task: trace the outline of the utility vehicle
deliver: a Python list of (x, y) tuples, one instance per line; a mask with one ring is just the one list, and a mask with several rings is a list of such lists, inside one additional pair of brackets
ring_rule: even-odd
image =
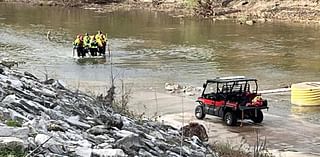
[(211, 79), (206, 81), (203, 85), (203, 91), (201, 97), (197, 98), (198, 105), (195, 110), (195, 115), (197, 119), (203, 119), (206, 115), (206, 114), (215, 116), (222, 117), (226, 124), (230, 126), (237, 124), (237, 119), (251, 119), (255, 123), (261, 123), (263, 120), (263, 114), (262, 109), (268, 109), (268, 105), (267, 100), (263, 100), (260, 93), (258, 95), (258, 87), (257, 80), (253, 78), (247, 78), (243, 76), (235, 76), (231, 77), (227, 77)]

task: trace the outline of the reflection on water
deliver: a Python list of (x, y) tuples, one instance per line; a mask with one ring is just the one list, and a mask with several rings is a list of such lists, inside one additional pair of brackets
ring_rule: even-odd
[[(99, 30), (108, 32), (114, 64), (115, 73), (135, 83), (135, 88), (148, 88), (156, 86), (162, 89), (165, 82), (179, 82), (200, 86), (206, 79), (218, 76), (241, 75), (256, 77), (259, 81), (261, 89), (274, 89), (293, 83), (308, 81), (319, 81), (320, 71), (320, 31), (318, 27), (310, 25), (291, 25), (275, 23), (257, 24), (253, 26), (240, 25), (226, 21), (214, 22), (210, 20), (178, 19), (169, 17), (163, 13), (158, 13), (138, 10), (129, 12), (123, 11), (101, 14), (75, 8), (64, 8), (28, 6), (0, 3), (0, 58), (12, 58), (28, 62), (22, 68), (41, 75), (48, 70), (52, 76), (68, 80), (85, 80), (106, 81), (109, 77), (109, 64), (90, 65), (92, 64), (78, 65), (72, 57), (72, 41), (76, 34), (87, 32), (91, 34)], [(289, 98), (281, 96), (270, 96), (272, 107), (269, 112), (281, 115), (291, 113)], [(46, 40), (46, 34), (50, 29), (52, 33), (53, 41)]]
[(320, 106), (318, 107), (304, 107), (293, 105), (292, 105), (291, 109), (292, 113), (299, 114), (312, 113), (316, 113), (320, 112)]
[(318, 107), (304, 107), (293, 105), (292, 104), (291, 111), (296, 118), (304, 119), (305, 120), (314, 122), (320, 124), (320, 106)]
[(98, 57), (92, 58), (87, 57), (85, 58), (81, 58), (75, 59), (77, 64), (81, 65), (96, 64), (107, 64), (107, 59), (109, 58), (100, 57), (99, 59)]

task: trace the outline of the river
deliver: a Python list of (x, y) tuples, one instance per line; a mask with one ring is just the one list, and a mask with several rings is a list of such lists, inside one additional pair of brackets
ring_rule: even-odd
[[(97, 82), (97, 86), (102, 89), (101, 82), (109, 82), (110, 74), (110, 64), (78, 64), (72, 55), (72, 41), (77, 34), (87, 32), (91, 34), (101, 30), (108, 33), (111, 51), (113, 55), (113, 68), (118, 81), (123, 80), (137, 91), (147, 90), (151, 87), (163, 92), (165, 82), (173, 82), (196, 86), (201, 86), (206, 79), (220, 76), (241, 75), (258, 78), (260, 85), (260, 89), (273, 89), (304, 81), (320, 81), (320, 27), (316, 25), (310, 25), (274, 22), (258, 23), (252, 26), (238, 24), (232, 21), (222, 21), (204, 20), (189, 18), (172, 18), (164, 13), (145, 10), (117, 11), (110, 13), (96, 13), (92, 11), (75, 8), (45, 7), (16, 4), (0, 3), (0, 59), (7, 58), (27, 62), (19, 66), (22, 70), (26, 70), (43, 77), (46, 73), (51, 77), (58, 78), (68, 82), (72, 82), (76, 84), (80, 82)], [(320, 112), (296, 112), (291, 107), (289, 94), (282, 94), (265, 96), (270, 100), (270, 107), (269, 114), (285, 117), (292, 117), (313, 123), (319, 127), (320, 121)], [(47, 40), (46, 35), (48, 31), (51, 31), (52, 40)]]

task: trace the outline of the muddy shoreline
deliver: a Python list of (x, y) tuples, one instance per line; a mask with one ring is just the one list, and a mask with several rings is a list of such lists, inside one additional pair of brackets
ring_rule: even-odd
[(156, 98), (153, 91), (133, 91), (132, 98), (130, 101), (129, 108), (138, 112), (144, 112), (146, 116), (159, 116), (159, 120), (178, 128), (188, 123), (195, 122), (202, 124), (206, 127), (209, 138), (209, 144), (220, 143), (226, 143), (231, 145), (236, 148), (243, 144), (247, 147), (254, 146), (257, 135), (256, 133), (258, 130), (260, 138), (267, 141), (267, 148), (274, 156), (301, 157), (312, 157), (319, 156), (319, 138), (317, 138), (319, 133), (317, 131), (318, 125), (314, 124), (292, 117), (283, 117), (275, 115), (268, 111), (264, 111), (265, 118), (262, 124), (255, 124), (250, 121), (243, 121), (243, 126), (240, 128), (240, 120), (238, 123), (239, 126), (233, 127), (226, 126), (220, 118), (207, 115), (204, 120), (199, 120), (194, 117), (194, 109), (196, 105), (194, 97), (186, 97), (182, 98), (181, 96), (167, 93), (157, 93)]
[(208, 18), (215, 20), (233, 20), (238, 23), (251, 25), (255, 23), (260, 23), (278, 21), (291, 23), (320, 24), (320, 6), (317, 1), (303, 1), (299, 0), (293, 2), (288, 0), (280, 1), (271, 0), (269, 1), (250, 1), (252, 2), (238, 0), (226, 1), (201, 1), (201, 3), (195, 0), (191, 1), (171, 0), (162, 1), (160, 0), (148, 0), (134, 1), (130, 0), (120, 1), (115, 1), (108, 3), (99, 4), (74, 1), (59, 1), (37, 0), (13, 0), (15, 1), (2, 0), (0, 2), (21, 3), (32, 5), (49, 6), (72, 7), (77, 7), (90, 10), (101, 13), (113, 12), (117, 10), (124, 10), (145, 9), (153, 11), (165, 12), (169, 14), (170, 16), (179, 18), (190, 17)]

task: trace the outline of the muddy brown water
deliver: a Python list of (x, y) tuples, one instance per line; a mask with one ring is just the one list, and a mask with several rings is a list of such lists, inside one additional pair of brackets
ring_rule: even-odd
[[(238, 24), (231, 21), (216, 21), (208, 20), (172, 18), (164, 13), (153, 12), (146, 10), (119, 11), (111, 13), (96, 13), (92, 11), (72, 8), (45, 7), (0, 3), (0, 59), (8, 58), (27, 62), (19, 67), (34, 73), (41, 77), (46, 73), (53, 77), (72, 82), (88, 82), (92, 81), (109, 82), (110, 75), (110, 64), (77, 64), (72, 55), (72, 39), (79, 33), (95, 33), (98, 29), (108, 33), (114, 63), (113, 69), (118, 81), (123, 80), (136, 91), (144, 91), (152, 88), (163, 93), (164, 82), (175, 82), (195, 86), (201, 86), (206, 79), (218, 76), (241, 75), (258, 78), (260, 85), (260, 89), (273, 89), (304, 81), (320, 81), (320, 27), (316, 25), (290, 24), (274, 22), (270, 23), (256, 24), (252, 26)], [(274, 95), (264, 95), (269, 99), (270, 107), (268, 114), (278, 116), (282, 119), (293, 119), (312, 124), (311, 133), (320, 128), (320, 113), (318, 109), (313, 109), (305, 111), (292, 108), (289, 94)], [(270, 120), (264, 121), (269, 128), (282, 126)], [(293, 128), (302, 132), (307, 126), (297, 124)], [(46, 35), (48, 31), (51, 31), (52, 40), (47, 40)], [(315, 145), (311, 150), (319, 149), (320, 145)], [(172, 109), (163, 111), (169, 113), (176, 112)], [(315, 133), (307, 136), (316, 136)], [(277, 117), (271, 119), (277, 121)]]

